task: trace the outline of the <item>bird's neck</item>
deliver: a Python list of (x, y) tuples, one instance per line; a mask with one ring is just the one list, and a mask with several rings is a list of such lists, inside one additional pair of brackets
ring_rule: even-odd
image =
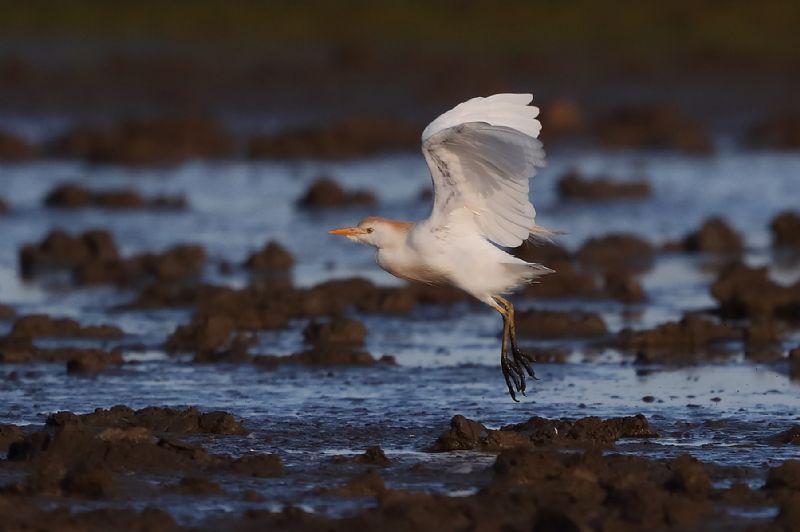
[(389, 250), (401, 248), (406, 245), (409, 232), (414, 224), (411, 222), (407, 222), (392, 220), (383, 220), (382, 222), (387, 226), (388, 230), (384, 232), (384, 235), (377, 247), (379, 250), (384, 249)]

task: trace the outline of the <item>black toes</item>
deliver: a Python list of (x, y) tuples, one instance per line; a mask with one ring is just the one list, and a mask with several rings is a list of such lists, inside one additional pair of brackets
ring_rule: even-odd
[(525, 397), (526, 385), (526, 374), (532, 378), (538, 380), (535, 374), (532, 364), (534, 361), (532, 356), (520, 350), (515, 346), (512, 346), (510, 357), (504, 353), (501, 356), (501, 368), (510, 394), (513, 400), (517, 403), (516, 392), (520, 393)]
[(532, 356), (514, 347), (512, 351), (515, 361), (524, 367), (525, 370), (529, 376), (535, 379), (536, 378), (534, 368), (533, 370), (532, 364), (534, 361)]
[(512, 384), (512, 380), (514, 377), (511, 372), (508, 361), (504, 355), (501, 358), (501, 367), (504, 378), (508, 388), (509, 393), (511, 397), (515, 402), (519, 402), (515, 394), (515, 387), (518, 387), (516, 381)]

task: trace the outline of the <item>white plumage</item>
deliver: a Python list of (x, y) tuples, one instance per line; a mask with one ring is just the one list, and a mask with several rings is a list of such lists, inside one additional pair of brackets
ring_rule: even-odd
[[(525, 372), (533, 376), (530, 357), (516, 347), (513, 306), (501, 296), (552, 270), (519, 259), (500, 248), (520, 246), (527, 238), (547, 233), (535, 226), (535, 210), (529, 198), (529, 180), (544, 163), (544, 151), (537, 137), (541, 129), (537, 107), (531, 106), (532, 94), (497, 94), (492, 96), (475, 98), (460, 104), (433, 120), (422, 132), (422, 150), (431, 172), (435, 196), (430, 218), (415, 224), (372, 217), (363, 220), (358, 226), (330, 231), (377, 248), (376, 260), (380, 266), (393, 275), (414, 281), (455, 285), (500, 312), (504, 320), (503, 342), (501, 364), (511, 397), (515, 399), (514, 390), (525, 392)], [(512, 350), (507, 352), (507, 339)]]
[(535, 210), (529, 199), (529, 180), (538, 168), (544, 165), (544, 153), (541, 143), (537, 138), (542, 126), (537, 119), (539, 109), (530, 105), (533, 95), (499, 94), (485, 98), (474, 98), (457, 106), (434, 120), (422, 133), (423, 151), (433, 178), (435, 198), (431, 220), (437, 223), (447, 223), (447, 218), (454, 210), (465, 208), (471, 211), (477, 228), (488, 240), (505, 247), (518, 247), (529, 236), (534, 226)]

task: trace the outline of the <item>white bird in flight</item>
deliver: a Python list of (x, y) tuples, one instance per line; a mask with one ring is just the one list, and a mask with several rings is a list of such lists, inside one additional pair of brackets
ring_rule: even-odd
[(402, 279), (431, 284), (449, 284), (461, 289), (500, 313), (503, 319), (501, 367), (510, 395), (516, 401), (515, 391), (525, 393), (525, 373), (534, 378), (533, 358), (519, 349), (516, 340), (514, 309), (512, 303), (502, 296), (553, 271), (541, 265), (521, 260), (501, 248), (515, 248), (530, 238), (547, 238), (551, 233), (535, 224), (535, 210), (529, 198), (529, 180), (544, 163), (545, 154), (538, 136), (542, 126), (537, 119), (539, 108), (529, 105), (533, 98), (531, 94), (497, 94), (487, 97), (477, 97), (462, 103), (438, 117), (425, 128), (422, 134), (422, 150), (430, 170), (435, 194), (431, 214), (427, 219), (414, 223), (368, 216), (356, 226), (331, 230), (330, 234), (347, 236), (352, 241), (376, 247), (376, 263), (386, 271)]

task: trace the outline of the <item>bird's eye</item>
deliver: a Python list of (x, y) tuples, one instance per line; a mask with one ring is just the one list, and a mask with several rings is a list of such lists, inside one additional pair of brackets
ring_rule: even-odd
[(370, 228), (372, 227), (366, 229), (367, 234), (368, 233), (372, 233), (374, 232), (374, 228)]

